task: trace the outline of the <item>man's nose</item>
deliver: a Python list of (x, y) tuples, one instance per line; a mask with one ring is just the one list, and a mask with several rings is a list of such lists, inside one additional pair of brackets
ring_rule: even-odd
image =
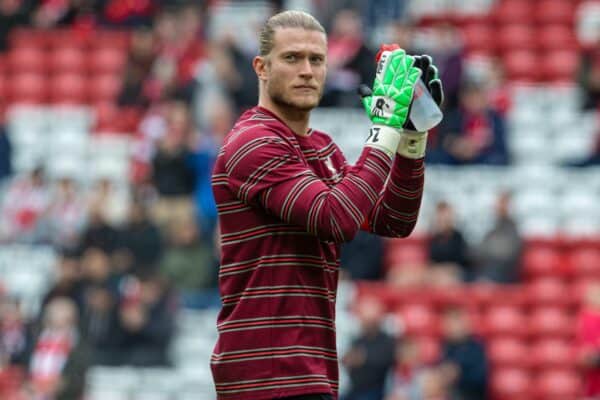
[(313, 73), (313, 67), (310, 62), (309, 59), (304, 59), (300, 64), (300, 68), (299, 72), (300, 76), (305, 77), (312, 77)]

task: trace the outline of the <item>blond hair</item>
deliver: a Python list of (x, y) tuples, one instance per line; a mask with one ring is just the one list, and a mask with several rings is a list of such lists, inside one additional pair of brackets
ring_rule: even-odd
[(261, 30), (259, 37), (259, 52), (261, 56), (265, 56), (270, 53), (274, 46), (274, 38), (275, 30), (279, 28), (300, 28), (305, 30), (322, 32), (324, 35), (326, 32), (322, 25), (311, 15), (303, 11), (291, 10), (287, 10), (274, 15), (269, 18)]

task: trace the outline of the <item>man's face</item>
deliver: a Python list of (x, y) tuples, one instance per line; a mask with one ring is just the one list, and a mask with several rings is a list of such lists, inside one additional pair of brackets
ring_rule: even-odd
[(270, 54), (266, 57), (261, 57), (264, 61), (264, 68), (258, 67), (259, 79), (263, 81), (268, 95), (274, 103), (280, 106), (305, 111), (309, 111), (317, 106), (322, 96), (326, 73), (326, 60), (327, 44), (325, 34), (317, 31), (306, 30), (299, 28), (280, 28), (275, 31), (274, 40), (274, 46)]

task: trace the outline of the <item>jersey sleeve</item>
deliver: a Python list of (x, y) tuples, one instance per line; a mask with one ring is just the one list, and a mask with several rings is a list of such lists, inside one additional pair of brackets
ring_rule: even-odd
[(376, 204), (369, 216), (367, 230), (382, 236), (391, 237), (406, 237), (412, 232), (416, 224), (420, 208), (424, 185), (424, 164), (423, 159), (413, 160), (397, 155), (389, 179)]
[(269, 213), (288, 223), (304, 227), (306, 231), (317, 236), (322, 240), (338, 242), (351, 241), (377, 202), (393, 163), (392, 158), (382, 151), (375, 148), (365, 148), (356, 164), (346, 169), (344, 178), (333, 187), (327, 186), (309, 167), (291, 143), (283, 139), (273, 132), (263, 130), (255, 132), (248, 132), (229, 142), (224, 146), (225, 167), (230, 188), (240, 200), (250, 205), (262, 207)]

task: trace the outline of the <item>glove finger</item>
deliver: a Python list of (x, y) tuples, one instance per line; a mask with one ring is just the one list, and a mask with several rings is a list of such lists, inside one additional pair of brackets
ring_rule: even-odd
[(422, 78), (425, 83), (427, 83), (432, 79), (429, 75), (429, 71), (430, 67), (432, 64), (432, 59), (430, 56), (426, 55), (422, 55), (421, 57), (420, 55), (421, 63), (421, 67), (420, 67), (423, 72), (422, 74)]
[(439, 73), (437, 67), (434, 65), (430, 65), (427, 72), (427, 83), (431, 82), (432, 80), (439, 79)]
[(431, 81), (430, 81), (428, 85), (432, 97), (438, 106), (441, 106), (444, 100), (444, 96), (442, 83), (440, 79), (435, 79)]
[(368, 86), (364, 84), (360, 84), (357, 89), (357, 91), (360, 97), (362, 98), (373, 95), (372, 94), (372, 89)]

